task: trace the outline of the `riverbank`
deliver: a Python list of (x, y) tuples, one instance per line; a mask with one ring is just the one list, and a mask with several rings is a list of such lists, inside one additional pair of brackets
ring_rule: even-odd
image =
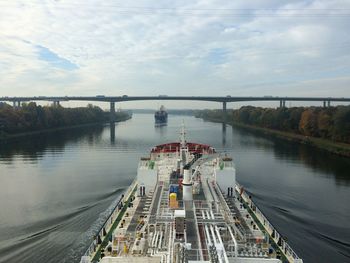
[[(26, 132), (11, 134), (0, 134), (0, 143), (3, 143), (7, 141), (11, 141), (14, 139), (18, 138), (22, 138), (28, 136), (36, 135), (49, 132), (53, 132), (72, 129), (95, 126), (100, 125), (100, 126), (104, 126), (109, 123), (105, 121), (101, 122), (95, 122), (87, 123), (83, 124), (71, 125), (60, 127), (45, 129), (38, 130), (34, 131)], [(126, 121), (132, 118), (132, 114), (130, 114), (118, 118), (114, 123)]]
[[(0, 140), (9, 140), (15, 138), (28, 136), (30, 135), (56, 131), (93, 125), (107, 123), (110, 119), (110, 113), (104, 111), (100, 108), (91, 104), (89, 104), (85, 107), (66, 108), (61, 106), (45, 106), (37, 105), (33, 102), (22, 104), (20, 108), (15, 108), (5, 103), (0, 103)], [(119, 111), (114, 113), (114, 119), (116, 122), (126, 120), (131, 117), (131, 113), (124, 111)]]
[[(272, 136), (290, 141), (297, 142), (302, 144), (306, 144), (341, 156), (350, 157), (350, 145), (345, 143), (339, 143), (324, 139), (307, 136), (281, 131), (265, 128), (258, 127), (253, 125), (249, 125), (236, 122), (228, 122), (227, 124), (238, 128), (256, 132), (264, 135)], [(204, 120), (213, 122), (222, 123), (222, 120), (199, 117)]]

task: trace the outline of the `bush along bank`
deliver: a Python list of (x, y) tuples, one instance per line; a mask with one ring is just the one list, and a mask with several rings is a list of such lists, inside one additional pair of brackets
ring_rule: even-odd
[[(300, 142), (318, 147), (337, 154), (350, 157), (350, 106), (341, 106), (325, 108), (317, 107), (304, 107), (282, 108), (277, 109), (246, 106), (236, 110), (228, 110), (227, 115), (228, 124), (247, 129), (251, 129), (266, 134), (271, 134), (278, 137)], [(204, 110), (196, 112), (195, 116), (209, 121), (222, 122), (222, 110)]]
[[(5, 139), (22, 135), (49, 130), (56, 130), (65, 128), (91, 124), (102, 123), (109, 121), (110, 115), (108, 112), (104, 112), (101, 108), (90, 104), (86, 107), (70, 108), (66, 108), (59, 106), (45, 106), (35, 105), (37, 104), (32, 102), (27, 104), (23, 104), (20, 108), (15, 108), (5, 103), (0, 103), (0, 139)], [(131, 115), (127, 112), (116, 112), (114, 118), (116, 122), (126, 120), (131, 118)]]

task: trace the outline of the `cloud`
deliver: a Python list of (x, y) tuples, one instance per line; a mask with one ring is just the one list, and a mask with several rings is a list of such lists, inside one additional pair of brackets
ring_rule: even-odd
[[(1, 1), (0, 6), (0, 96), (41, 95), (94, 95), (98, 94), (115, 95), (155, 95), (159, 94), (180, 95), (265, 95), (275, 92), (271, 95), (315, 95), (320, 90), (310, 83), (317, 80), (328, 79), (327, 86), (343, 86), (335, 92), (329, 89), (328, 96), (344, 95), (347, 78), (350, 74), (350, 37), (348, 33), (350, 17), (344, 10), (350, 9), (350, 4), (346, 1), (333, 0), (299, 1), (237, 1), (233, 2), (205, 0), (185, 1), (158, 1), (144, 0), (132, 5), (108, 0), (102, 2), (95, 0), (55, 1), (19, 0), (15, 1)], [(291, 94), (290, 85), (298, 86)], [(324, 95), (328, 92), (326, 86), (321, 88)]]

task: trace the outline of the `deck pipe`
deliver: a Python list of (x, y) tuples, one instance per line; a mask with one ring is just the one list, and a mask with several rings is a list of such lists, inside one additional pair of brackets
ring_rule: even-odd
[(234, 243), (234, 247), (235, 255), (234, 254), (235, 258), (236, 258), (238, 254), (238, 247), (236, 239), (234, 235), (230, 226), (228, 226), (228, 229), (232, 239)]
[(214, 230), (213, 225), (210, 225), (210, 228), (212, 236), (215, 246), (216, 252), (217, 250), (218, 258), (219, 262), (222, 263), (222, 260), (220, 256), (219, 256), (220, 254), (218, 250), (219, 243), (217, 241)]
[(219, 230), (217, 226), (215, 226), (215, 228), (218, 238), (219, 242), (222, 247), (222, 250), (224, 257), (225, 262), (227, 263), (229, 262), (225, 249), (224, 244), (223, 244)]
[(207, 225), (205, 225), (205, 230), (207, 237), (207, 244), (209, 248), (211, 245), (212, 245), (210, 236), (209, 229)]

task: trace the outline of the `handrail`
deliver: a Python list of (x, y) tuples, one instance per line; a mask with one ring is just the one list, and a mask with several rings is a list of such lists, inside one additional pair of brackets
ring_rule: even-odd
[(238, 254), (238, 245), (235, 237), (231, 229), (231, 226), (228, 226), (228, 229), (234, 244), (234, 257), (237, 258)]
[[(101, 237), (105, 235), (103, 235), (103, 231), (104, 229), (106, 233), (108, 229), (114, 223), (113, 218), (117, 218), (114, 216), (119, 212), (118, 208), (120, 204), (125, 198), (125, 201), (132, 192), (135, 187), (136, 183), (136, 179), (135, 179), (123, 195), (122, 195), (117, 203), (112, 210), (110, 214), (100, 228), (94, 235), (95, 237), (99, 236)], [(96, 241), (98, 240), (94, 240), (87, 249), (83, 255), (84, 256), (91, 256), (94, 252), (97, 246)]]
[(216, 184), (214, 189), (216, 193), (220, 199), (222, 206), (223, 204), (223, 209), (224, 215), (231, 224), (232, 222), (232, 225), (236, 232), (243, 241), (246, 237), (247, 239), (247, 234), (244, 234), (244, 230), (243, 232), (241, 228), (240, 230), (234, 223), (233, 217), (231, 212), (226, 201), (225, 200), (220, 188), (219, 185)]
[[(302, 260), (290, 246), (285, 240), (281, 238), (281, 245), (278, 244), (278, 239), (283, 236), (276, 230), (276, 229), (268, 220), (265, 215), (261, 212), (255, 204), (248, 196), (244, 191), (241, 196), (244, 200), (249, 206), (248, 200), (253, 206), (254, 204), (255, 210), (251, 209), (251, 210), (257, 217), (257, 218), (267, 231), (269, 231), (266, 227), (266, 226), (270, 228), (270, 235), (275, 232), (275, 238), (272, 237), (275, 242), (280, 249), (286, 256), (288, 259), (288, 257), (293, 259), (293, 262), (300, 263), (304, 262)], [(236, 183), (236, 191), (239, 193), (242, 186), (237, 182)]]

